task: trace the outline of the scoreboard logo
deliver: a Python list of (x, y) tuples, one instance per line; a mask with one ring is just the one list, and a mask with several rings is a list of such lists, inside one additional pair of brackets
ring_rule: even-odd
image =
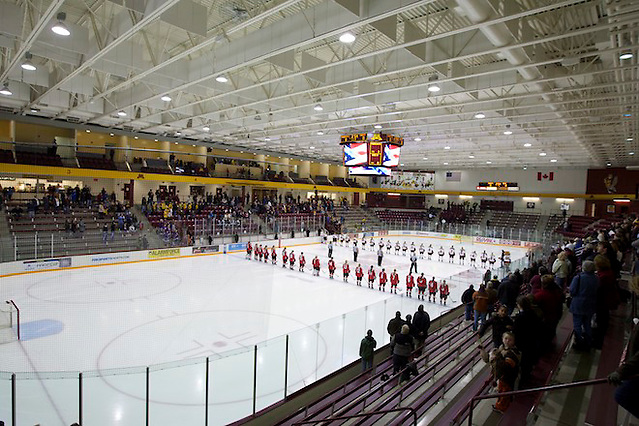
[(369, 160), (368, 162), (370, 166), (381, 166), (383, 161), (383, 144), (380, 142), (369, 142)]

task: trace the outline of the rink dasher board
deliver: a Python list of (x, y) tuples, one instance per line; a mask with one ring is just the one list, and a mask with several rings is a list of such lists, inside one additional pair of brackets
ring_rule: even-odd
[[(0, 263), (0, 278), (24, 274), (54, 271), (64, 269), (73, 269), (154, 261), (241, 252), (245, 251), (247, 242), (251, 240), (245, 237), (246, 242), (208, 246), (180, 247), (150, 250), (106, 253), (89, 255), (68, 256)], [(526, 249), (539, 247), (539, 243), (520, 240), (505, 239), (421, 231), (377, 231), (373, 232), (348, 233), (349, 237), (358, 239), (367, 238), (397, 238), (406, 237), (435, 239), (474, 244), (482, 244), (498, 246), (526, 248)], [(300, 238), (263, 240), (256, 242), (267, 246), (289, 247), (309, 245), (322, 243), (322, 237), (306, 237)]]

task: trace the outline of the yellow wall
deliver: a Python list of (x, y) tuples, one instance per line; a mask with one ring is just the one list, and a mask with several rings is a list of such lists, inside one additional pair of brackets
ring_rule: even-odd
[(56, 136), (68, 137), (69, 138), (74, 138), (75, 134), (75, 129), (67, 129), (31, 124), (27, 123), (15, 122), (15, 138), (16, 142), (38, 143), (50, 145), (54, 141)]
[[(0, 141), (5, 141), (10, 142), (12, 141), (11, 128), (11, 121), (0, 121)], [(4, 143), (0, 142), (0, 149), (9, 150), (13, 150), (13, 145), (9, 143)]]
[[(102, 148), (107, 144), (111, 144), (115, 145), (116, 141), (116, 137), (111, 137), (110, 135), (93, 132), (87, 134), (85, 131), (79, 130), (76, 134), (76, 139), (77, 145), (85, 145), (77, 147), (77, 152), (101, 154), (105, 154), (105, 148)], [(90, 147), (95, 145), (95, 148)]]

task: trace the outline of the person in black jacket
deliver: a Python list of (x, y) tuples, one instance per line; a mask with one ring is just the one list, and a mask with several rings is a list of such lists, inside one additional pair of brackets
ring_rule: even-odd
[(413, 337), (410, 334), (410, 327), (405, 323), (401, 328), (401, 332), (396, 334), (391, 340), (390, 348), (391, 348), (393, 359), (393, 374), (396, 374), (405, 368), (414, 349)]
[(401, 328), (404, 323), (404, 321), (402, 320), (400, 311), (397, 311), (395, 317), (389, 321), (389, 322), (387, 326), (387, 331), (389, 334), (392, 341), (393, 336), (394, 336), (401, 331)]
[[(517, 298), (519, 295), (519, 291), (520, 287), (513, 275), (509, 274), (504, 280), (499, 287), (498, 292), (498, 298), (501, 305), (505, 305), (508, 309), (508, 315), (511, 315), (515, 308), (517, 303)], [(521, 351), (521, 347), (518, 344), (518, 346)]]
[(517, 300), (517, 304), (520, 310), (514, 319), (513, 331), (515, 336), (516, 345), (522, 353), (521, 366), (521, 376), (520, 385), (525, 386), (529, 381), (533, 366), (536, 364), (539, 353), (540, 337), (540, 332), (543, 326), (542, 322), (533, 309), (531, 299), (525, 296), (520, 296)]
[(501, 305), (497, 312), (497, 315), (493, 315), (490, 319), (486, 320), (479, 330), (478, 334), (480, 338), (484, 335), (488, 327), (492, 327), (492, 339), (495, 348), (498, 348), (502, 343), (502, 337), (505, 332), (513, 330), (514, 323), (511, 317), (507, 316), (507, 308)]
[(474, 286), (471, 284), (467, 290), (465, 290), (461, 297), (461, 301), (465, 306), (465, 321), (472, 321), (473, 311), (473, 299), (472, 297), (475, 291)]
[[(428, 332), (430, 327), (431, 320), (429, 315), (424, 309), (423, 303), (422, 305), (419, 305), (418, 310), (414, 315), (412, 323), (412, 328), (418, 351), (418, 355), (420, 355), (422, 351), (422, 348), (428, 336)], [(472, 300), (472, 294), (471, 296), (471, 302)]]

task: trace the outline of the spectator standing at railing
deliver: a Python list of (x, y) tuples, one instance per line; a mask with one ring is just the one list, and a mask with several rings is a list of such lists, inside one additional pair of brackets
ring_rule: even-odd
[(592, 333), (591, 326), (592, 316), (595, 314), (597, 305), (598, 278), (595, 274), (595, 264), (591, 261), (585, 261), (582, 265), (582, 272), (574, 277), (570, 286), (570, 295), (572, 299), (570, 306), (570, 311), (573, 315), (573, 323), (575, 335), (575, 349), (582, 350), (589, 350), (592, 343)]
[(474, 318), (473, 331), (478, 331), (479, 321), (483, 325), (486, 319), (486, 315), (488, 311), (488, 295), (485, 288), (485, 284), (481, 284), (478, 290), (473, 294), (474, 310)]
[(395, 334), (391, 340), (391, 344), (390, 345), (393, 356), (393, 374), (396, 374), (404, 369), (408, 363), (410, 357), (414, 348), (413, 338), (410, 334), (410, 326), (407, 324), (402, 324), (400, 332)]
[[(505, 332), (501, 338), (502, 345), (488, 353), (485, 350), (480, 343), (479, 347), (482, 359), (491, 365), (492, 374), (497, 383), (497, 392), (502, 393), (514, 390), (515, 382), (517, 378), (520, 368), (521, 353), (515, 345), (515, 336), (510, 332)], [(493, 408), (496, 412), (504, 413), (512, 402), (513, 398), (512, 396), (498, 398)]]
[(552, 272), (555, 276), (555, 281), (560, 288), (564, 289), (566, 286), (566, 281), (570, 272), (570, 267), (566, 259), (567, 257), (566, 252), (563, 251), (558, 254), (556, 259), (552, 265)]
[(530, 376), (532, 370), (538, 359), (542, 326), (542, 320), (533, 309), (532, 301), (532, 297), (528, 296), (520, 296), (517, 300), (517, 305), (519, 309), (519, 313), (513, 319), (514, 323), (513, 330), (515, 338), (515, 342), (522, 355), (521, 360), (521, 371), (520, 386), (525, 387), (529, 384)]
[(475, 291), (473, 284), (470, 284), (469, 288), (465, 290), (461, 297), (461, 301), (465, 306), (465, 321), (472, 321), (473, 307), (473, 295)]
[(431, 324), (430, 316), (424, 309), (423, 303), (418, 308), (417, 312), (415, 312), (412, 323), (414, 335), (415, 340), (418, 351), (417, 355), (419, 356), (421, 354), (422, 348), (428, 336), (428, 332)]
[(360, 344), (359, 354), (362, 360), (362, 371), (364, 372), (368, 370), (373, 368), (374, 351), (377, 345), (376, 340), (372, 337), (373, 333), (372, 330), (368, 330), (366, 336), (362, 340)]
[[(397, 311), (394, 318), (390, 320), (387, 326), (387, 332), (389, 333), (391, 340), (393, 336), (401, 331), (401, 327), (404, 323), (404, 321), (402, 320), (400, 311)], [(392, 350), (391, 353), (392, 355)]]

